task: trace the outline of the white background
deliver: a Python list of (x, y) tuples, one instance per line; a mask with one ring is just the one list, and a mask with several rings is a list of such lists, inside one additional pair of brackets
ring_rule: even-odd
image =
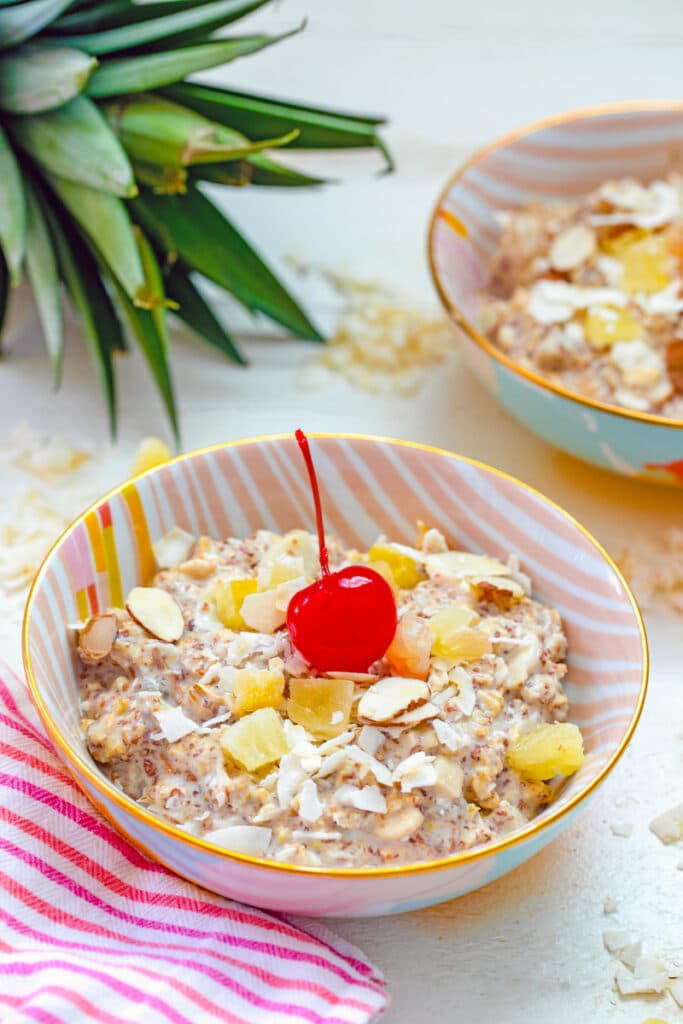
[[(280, 267), (291, 253), (308, 262), (395, 284), (410, 299), (433, 301), (424, 258), (426, 222), (437, 191), (462, 158), (476, 146), (530, 119), (590, 103), (651, 97), (680, 97), (683, 56), (683, 7), (678, 0), (579, 0), (563, 5), (535, 0), (467, 3), (457, 0), (287, 0), (250, 19), (253, 29), (281, 30), (308, 16), (306, 33), (213, 76), (246, 89), (390, 116), (386, 135), (398, 161), (399, 172), (388, 178), (374, 177), (375, 157), (327, 158), (316, 166), (348, 182), (316, 193), (230, 191), (227, 202), (236, 219)], [(681, 670), (681, 621), (660, 609), (647, 615), (653, 660), (650, 694), (640, 729), (627, 755), (577, 824), (534, 860), (485, 890), (449, 904), (401, 918), (333, 923), (385, 970), (393, 1000), (387, 1024), (411, 1024), (431, 1020), (516, 1024), (621, 1021), (641, 1024), (647, 1017), (683, 1018), (670, 1000), (619, 999), (612, 990), (613, 967), (600, 942), (603, 927), (629, 926), (656, 951), (683, 954), (683, 848), (663, 848), (646, 827), (653, 815), (683, 800), (683, 674)], [(610, 476), (555, 452), (504, 415), (455, 359), (415, 398), (375, 397), (353, 391), (340, 381), (327, 391), (301, 393), (296, 379), (311, 347), (272, 339), (249, 341), (250, 371), (233, 369), (208, 350), (176, 341), (175, 367), (186, 449), (230, 438), (303, 427), (380, 433), (437, 444), (504, 468), (545, 492), (584, 522), (614, 554), (640, 537), (653, 537), (682, 519), (683, 495)], [(53, 395), (31, 304), (22, 292), (15, 303), (6, 357), (0, 364), (0, 430), (3, 435), (20, 419), (73, 437), (85, 435), (109, 446), (96, 383), (76, 334), (69, 338), (63, 389)], [(121, 400), (120, 460), (128, 459), (141, 435), (164, 432), (161, 413), (142, 362), (131, 356), (119, 365)], [(314, 281), (289, 280), (324, 322), (327, 311)], [(605, 919), (601, 906), (608, 895), (619, 903), (619, 914)], [(16, 661), (16, 638), (5, 632), (4, 654)], [(633, 824), (631, 838), (615, 836), (609, 825)]]

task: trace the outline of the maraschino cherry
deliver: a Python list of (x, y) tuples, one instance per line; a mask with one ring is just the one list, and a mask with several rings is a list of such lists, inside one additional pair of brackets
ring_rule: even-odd
[(320, 556), (321, 578), (295, 594), (288, 604), (287, 625), (294, 647), (319, 672), (341, 671), (366, 672), (372, 663), (383, 656), (393, 638), (397, 624), (396, 604), (391, 587), (379, 573), (367, 566), (352, 565), (335, 572), (330, 571), (326, 545), (319, 489), (307, 438), (300, 429), (295, 435), (307, 466), (315, 507)]

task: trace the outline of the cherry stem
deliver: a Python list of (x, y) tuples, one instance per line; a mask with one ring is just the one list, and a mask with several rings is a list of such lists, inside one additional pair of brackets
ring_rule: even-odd
[(296, 429), (295, 436), (302, 453), (307, 469), (314, 500), (319, 548), (319, 556), (322, 575), (329, 576), (330, 572), (328, 554), (326, 546), (322, 508), (317, 477), (314, 466), (307, 437), (301, 429)]

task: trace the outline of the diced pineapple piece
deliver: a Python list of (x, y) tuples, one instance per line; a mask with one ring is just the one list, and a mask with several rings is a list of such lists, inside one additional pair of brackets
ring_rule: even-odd
[(286, 705), (289, 718), (317, 737), (328, 738), (338, 735), (348, 726), (354, 693), (354, 682), (348, 679), (310, 678), (290, 679), (289, 686), (290, 696)]
[(390, 544), (378, 543), (369, 548), (368, 557), (370, 562), (386, 562), (391, 570), (395, 581), (398, 587), (404, 589), (411, 589), (419, 583), (424, 577), (416, 561), (407, 554)]
[(596, 349), (600, 350), (610, 348), (615, 342), (633, 340), (642, 336), (643, 326), (625, 309), (614, 309), (610, 307), (592, 307), (585, 317), (584, 328), (586, 340)]
[(563, 723), (548, 724), (544, 723), (538, 725), (512, 742), (508, 750), (507, 764), (526, 778), (536, 781), (542, 781), (551, 779), (558, 775), (565, 776), (571, 775), (580, 768), (584, 760), (582, 734), (575, 724)]
[(414, 613), (408, 611), (400, 619), (393, 639), (385, 655), (395, 676), (426, 679), (429, 671), (429, 663), (433, 639), (432, 633), (426, 622)]
[(289, 749), (280, 715), (271, 707), (259, 709), (245, 716), (235, 723), (224, 727), (220, 737), (220, 745), (223, 753), (249, 772), (254, 772), (279, 760)]
[(671, 279), (671, 265), (672, 259), (662, 239), (656, 236), (649, 236), (638, 241), (628, 247), (621, 258), (623, 267), (621, 286), (623, 290), (631, 294), (642, 293), (651, 294), (663, 290)]
[(624, 230), (620, 229), (616, 231), (609, 231), (600, 239), (600, 247), (603, 251), (620, 260), (631, 245), (643, 239), (649, 237), (649, 232), (641, 228), (629, 228)]
[(145, 472), (166, 462), (172, 458), (172, 453), (168, 446), (160, 439), (156, 437), (147, 437), (142, 440), (138, 447), (131, 472), (132, 477)]
[(282, 672), (278, 671), (251, 669), (238, 670), (234, 678), (233, 685), (234, 702), (232, 710), (237, 717), (241, 717), (261, 708), (277, 708), (283, 699), (285, 680)]
[(260, 585), (262, 589), (276, 589), (280, 584), (288, 582), (305, 576), (304, 560), (300, 557), (283, 560), (273, 563), (272, 566), (264, 566), (259, 574), (260, 578)]
[(399, 588), (392, 570), (388, 562), (380, 560), (374, 560), (369, 562), (368, 563), (368, 567), (381, 575), (389, 584), (395, 595), (398, 593)]
[(241, 608), (245, 598), (249, 595), (257, 592), (258, 586), (257, 581), (252, 578), (240, 578), (229, 580), (217, 580), (213, 590), (213, 595), (216, 606), (216, 612), (219, 619), (225, 627), (235, 631), (243, 630), (249, 628), (240, 613)]
[(453, 662), (475, 660), (492, 649), (487, 634), (471, 629), (479, 620), (479, 615), (472, 609), (456, 603), (452, 603), (439, 611), (427, 622), (433, 635), (432, 654), (449, 660)]
[(282, 561), (288, 562), (293, 559), (301, 558), (303, 562), (303, 573), (299, 571), (298, 575), (304, 575), (310, 578), (314, 578), (318, 575), (320, 568), (317, 547), (313, 537), (305, 530), (293, 530), (274, 542), (261, 559), (261, 566), (270, 566)]

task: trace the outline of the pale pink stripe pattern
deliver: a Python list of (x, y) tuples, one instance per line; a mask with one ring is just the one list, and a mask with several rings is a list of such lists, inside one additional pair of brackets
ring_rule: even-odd
[(239, 1024), (366, 1024), (379, 1018), (389, 1002), (380, 973), (359, 952), (317, 926), (315, 937), (290, 922), (204, 892), (170, 873), (125, 844), (75, 786), (43, 737), (22, 683), (0, 665), (0, 993), (0, 1018), (7, 1022), (39, 1021), (43, 1024), (78, 1024), (95, 1020), (108, 1024), (142, 1021), (146, 1024), (188, 1024), (200, 1021)]

